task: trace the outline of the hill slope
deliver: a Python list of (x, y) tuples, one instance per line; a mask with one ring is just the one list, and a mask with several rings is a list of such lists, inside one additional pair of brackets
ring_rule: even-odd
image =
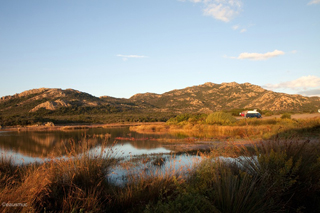
[[(208, 83), (177, 90), (173, 90), (162, 94), (149, 93), (137, 94), (128, 99), (105, 96), (99, 98), (86, 93), (71, 89), (55, 89), (43, 88), (30, 90), (11, 96), (5, 96), (0, 99), (0, 124), (9, 119), (11, 123), (22, 118), (26, 120), (33, 118), (55, 118), (59, 115), (62, 120), (70, 120), (70, 116), (74, 117), (85, 115), (99, 117), (98, 121), (103, 122), (106, 116), (115, 116), (123, 117), (136, 114), (143, 115), (150, 115), (163, 114), (160, 116), (182, 113), (208, 113), (216, 111), (246, 108), (275, 111), (314, 112), (320, 108), (320, 97), (306, 97), (299, 95), (291, 95), (283, 93), (278, 93), (263, 89), (259, 86), (248, 83), (240, 84), (233, 82), (220, 84)], [(132, 118), (131, 121), (136, 121), (136, 118)], [(68, 118), (62, 116), (69, 116)]]
[(240, 84), (234, 82), (230, 83), (221, 83), (223, 84), (206, 83), (202, 85), (190, 87), (183, 89), (170, 91), (161, 95), (150, 93), (138, 94), (131, 97), (130, 101), (147, 103), (162, 111), (193, 112), (209, 112), (223, 110), (228, 110), (238, 108), (257, 108), (262, 110), (279, 111), (313, 111), (320, 108), (320, 97), (306, 97), (299, 95), (291, 95), (283, 93), (277, 93), (272, 91), (266, 90), (259, 86), (253, 85), (249, 83)]
[(22, 93), (11, 96), (5, 96), (0, 99), (0, 112), (12, 113), (16, 113), (20, 114), (23, 113), (34, 112), (42, 108), (49, 110), (55, 110), (61, 107), (91, 106), (97, 106), (101, 104), (100, 99), (85, 93), (76, 90), (70, 89), (65, 90), (59, 89), (55, 89), (41, 88), (39, 89), (34, 89), (22, 92)]

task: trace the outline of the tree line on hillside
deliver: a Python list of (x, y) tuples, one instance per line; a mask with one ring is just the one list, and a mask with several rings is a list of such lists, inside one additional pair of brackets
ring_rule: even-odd
[[(22, 126), (40, 124), (47, 122), (52, 122), (56, 124), (79, 123), (110, 123), (133, 122), (166, 122), (169, 124), (187, 123), (185, 122), (194, 123), (223, 124), (231, 124), (235, 121), (233, 116), (239, 116), (239, 113), (248, 109), (234, 109), (221, 112), (220, 114), (217, 112), (209, 114), (201, 113), (185, 113), (163, 112), (145, 112), (141, 110), (128, 109), (107, 105), (108, 106), (85, 107), (76, 106), (74, 107), (62, 107), (55, 110), (49, 110), (42, 108), (34, 112), (27, 112), (22, 115), (17, 113), (6, 115), (0, 112), (0, 126), (13, 126), (20, 125)], [(264, 116), (268, 116), (276, 114), (281, 114), (285, 113), (290, 114), (290, 112), (279, 112), (265, 111), (258, 109), (256, 110)], [(220, 119), (220, 122), (215, 120)]]

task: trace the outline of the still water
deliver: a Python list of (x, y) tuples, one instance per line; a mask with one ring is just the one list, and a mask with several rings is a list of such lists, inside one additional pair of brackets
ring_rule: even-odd
[[(113, 153), (112, 157), (119, 158), (119, 163), (113, 166), (107, 176), (110, 181), (117, 185), (122, 185), (128, 182), (128, 177), (133, 174), (149, 177), (157, 176), (188, 175), (190, 171), (200, 163), (205, 157), (184, 154), (175, 156), (177, 155), (172, 154), (172, 149), (164, 142), (178, 139), (187, 140), (187, 136), (182, 135), (158, 134), (142, 134), (130, 131), (128, 126), (121, 128), (96, 128), (80, 130), (64, 131), (0, 131), (0, 158), (10, 158), (14, 164), (27, 164), (36, 162), (41, 163), (49, 160), (66, 158), (68, 150), (72, 147), (76, 148), (80, 147), (84, 147), (83, 151), (77, 150), (78, 156), (85, 154), (92, 156), (98, 155), (102, 153), (108, 154)], [(163, 165), (156, 165), (160, 157), (163, 161)], [(151, 154), (159, 154), (157, 155), (149, 155)]]
[[(122, 128), (95, 128), (82, 130), (62, 131), (23, 131), (19, 132), (15, 131), (0, 131), (0, 156), (8, 158), (9, 156), (16, 163), (42, 162), (51, 158), (61, 158), (66, 155), (66, 151), (71, 145), (84, 147), (88, 146), (92, 148), (88, 152), (98, 152), (102, 150), (101, 146), (103, 143), (105, 149), (112, 147), (112, 150), (116, 151), (117, 153), (116, 157), (123, 158), (136, 155), (162, 153), (169, 153), (173, 151), (162, 143), (158, 142), (159, 139), (166, 140), (177, 138), (178, 136), (169, 135), (165, 134), (161, 135), (156, 134), (152, 135), (148, 134), (140, 134), (129, 130), (129, 126)], [(179, 137), (184, 137), (180, 135)]]

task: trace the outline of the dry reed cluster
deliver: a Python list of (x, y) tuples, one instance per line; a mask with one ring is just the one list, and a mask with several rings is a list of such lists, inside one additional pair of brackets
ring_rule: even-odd
[(205, 123), (197, 123), (183, 122), (176, 124), (143, 125), (130, 127), (131, 131), (148, 134), (160, 133), (183, 134), (189, 137), (197, 137), (203, 139), (214, 139), (212, 138), (223, 139), (227, 138), (236, 139), (272, 139), (279, 135), (283, 138), (284, 137), (288, 138), (294, 136), (294, 137), (303, 135), (309, 137), (320, 136), (316, 131), (320, 126), (320, 118), (310, 119), (301, 119), (297, 120), (289, 119), (274, 119), (260, 120), (255, 118), (253, 119), (242, 119), (230, 125), (212, 125)]
[[(110, 153), (100, 153), (97, 155), (90, 154), (89, 152), (79, 155), (79, 153), (90, 149), (90, 147), (84, 146), (77, 146), (73, 143), (67, 151), (67, 156), (62, 159), (54, 159), (46, 162), (27, 165), (16, 165), (9, 159), (2, 158), (0, 164), (0, 194), (1, 212), (42, 212), (46, 211), (63, 212), (67, 212), (83, 210), (90, 210), (94, 212), (103, 211), (102, 206), (108, 203), (108, 182), (106, 176), (109, 168), (115, 161)], [(17, 206), (12, 206), (12, 204), (20, 204)]]
[[(277, 137), (249, 146), (229, 145), (212, 150), (209, 154), (201, 154), (202, 162), (195, 167), (183, 168), (172, 168), (166, 172), (161, 169), (168, 161), (160, 157), (146, 161), (152, 166), (138, 172), (129, 172), (124, 185), (118, 186), (109, 181), (110, 167), (117, 164), (112, 148), (108, 151), (95, 155), (90, 154), (91, 144), (82, 146), (70, 144), (67, 157), (63, 159), (57, 159), (39, 164), (21, 165), (16, 165), (10, 160), (2, 158), (0, 162), (0, 205), (0, 212), (171, 212), (320, 212), (320, 154), (319, 141), (285, 139), (287, 135), (306, 133), (315, 136), (319, 135), (320, 119), (301, 121), (282, 121), (288, 123), (271, 125), (264, 124), (258, 125), (219, 126), (211, 125), (168, 126), (158, 127), (160, 131), (175, 131), (182, 128), (187, 132), (202, 134), (229, 135), (263, 135), (267, 130), (272, 134), (276, 133)], [(22, 204), (17, 206), (8, 206), (3, 204)]]

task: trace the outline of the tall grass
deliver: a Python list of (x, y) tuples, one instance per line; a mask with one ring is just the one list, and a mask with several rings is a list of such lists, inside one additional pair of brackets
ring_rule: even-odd
[(243, 152), (247, 151), (247, 155), (236, 158), (231, 162), (221, 158), (216, 158), (221, 154), (214, 149), (207, 160), (203, 160), (201, 165), (195, 169), (190, 177), (183, 183), (178, 185), (173, 193), (175, 196), (170, 196), (165, 199), (161, 196), (161, 201), (153, 202), (146, 206), (145, 212), (245, 212), (320, 212), (320, 154), (319, 143), (313, 144), (308, 141), (303, 142), (295, 141), (288, 141), (274, 140), (276, 141), (263, 142), (259, 144), (254, 148), (254, 152), (244, 147), (240, 150)]
[(15, 165), (9, 160), (2, 158), (0, 167), (1, 169), (1, 184), (0, 193), (1, 191), (0, 203), (23, 204), (27, 206), (8, 207), (4, 205), (0, 206), (2, 212), (29, 212), (54, 211), (67, 212), (83, 210), (87, 211), (98, 212), (103, 210), (108, 202), (109, 184), (106, 177), (109, 168), (115, 161), (110, 157), (105, 159), (102, 152), (96, 156), (92, 156), (89, 154), (84, 154), (79, 157), (74, 148), (70, 148), (67, 157), (63, 159), (56, 159), (40, 164), (34, 164), (21, 166)]
[[(105, 158), (105, 153), (93, 156), (89, 154), (77, 155), (83, 149), (70, 148), (68, 158), (36, 164), (22, 166), (14, 165), (12, 161), (3, 159), (0, 162), (0, 203), (26, 203), (27, 206), (8, 207), (0, 206), (2, 212), (121, 212), (320, 212), (320, 153), (319, 142), (276, 139), (278, 140), (265, 141), (248, 147), (233, 145), (212, 150), (208, 155), (202, 155), (202, 162), (191, 169), (171, 167), (164, 173), (161, 167), (149, 161), (150, 166), (139, 172), (130, 171), (126, 177), (127, 181), (123, 186), (117, 186), (107, 180), (107, 176), (110, 171), (110, 167), (115, 163), (111, 156)], [(235, 158), (224, 158), (220, 156), (232, 156)]]
[(286, 141), (276, 140), (268, 143), (262, 143), (257, 149), (257, 156), (256, 161), (252, 159), (245, 161), (244, 168), (248, 169), (249, 172), (263, 178), (265, 187), (269, 186), (268, 194), (274, 198), (280, 200), (284, 208), (298, 208), (307, 209), (307, 212), (316, 212), (320, 211), (319, 200), (320, 184), (320, 151), (318, 143), (312, 143), (308, 140), (303, 142), (295, 141)]
[[(187, 124), (183, 126), (172, 126), (160, 125), (156, 128), (157, 127), (148, 127), (148, 125), (143, 125), (135, 127), (130, 127), (130, 131), (135, 131), (141, 133), (148, 134), (160, 133), (181, 134), (185, 135), (189, 137), (196, 137), (204, 139), (209, 139), (216, 138), (220, 139), (231, 138), (241, 139), (242, 138), (263, 138), (264, 136), (268, 137), (268, 135), (273, 135), (280, 128), (273, 126), (222, 126), (218, 125), (198, 124)], [(157, 129), (161, 129), (158, 133)]]
[(182, 134), (191, 137), (195, 137), (203, 139), (213, 139), (211, 138), (224, 139), (228, 138), (235, 139), (273, 139), (277, 137), (288, 138), (301, 137), (308, 138), (312, 137), (314, 138), (320, 136), (320, 118), (306, 119), (268, 119), (264, 120), (253, 118), (251, 119), (242, 119), (229, 125), (214, 125), (194, 123), (170, 124), (148, 125), (143, 125), (130, 127), (130, 131), (136, 131), (140, 133), (150, 134), (159, 133)]
[[(186, 180), (188, 173), (192, 170), (193, 166), (197, 163), (197, 159), (191, 162), (192, 165), (184, 165), (179, 166), (179, 160), (175, 157), (177, 156), (173, 155), (168, 158), (164, 161), (169, 164), (165, 166), (162, 163), (156, 164), (152, 160), (143, 168), (138, 172), (133, 170), (129, 171), (127, 177), (126, 175), (127, 183), (122, 187), (121, 187), (116, 191), (114, 207), (115, 211), (120, 212), (142, 212), (150, 203), (159, 202), (167, 199), (175, 194), (179, 186), (183, 184)], [(158, 162), (157, 158), (154, 159)]]

